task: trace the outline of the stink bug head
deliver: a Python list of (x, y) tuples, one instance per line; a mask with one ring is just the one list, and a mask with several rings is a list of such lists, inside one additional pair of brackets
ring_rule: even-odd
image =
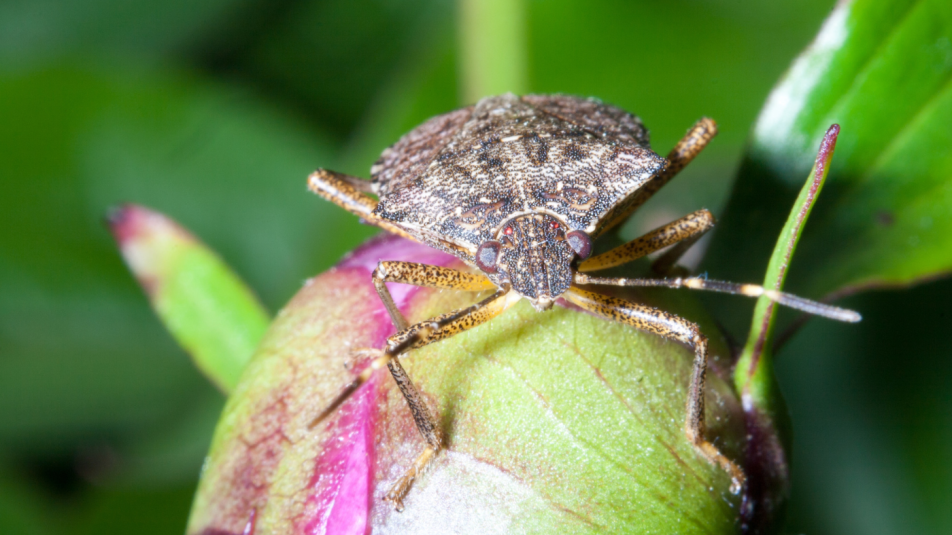
[(498, 241), (501, 245), (496, 265), (500, 278), (508, 281), (512, 289), (529, 300), (536, 309), (542, 311), (551, 307), (555, 299), (567, 291), (572, 282), (573, 272), (572, 264), (575, 254), (566, 237), (564, 224), (550, 214), (526, 214), (515, 218), (504, 224), (498, 236)]

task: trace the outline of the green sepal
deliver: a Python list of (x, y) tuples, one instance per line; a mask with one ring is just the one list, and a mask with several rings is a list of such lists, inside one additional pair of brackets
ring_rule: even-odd
[[(757, 301), (747, 341), (736, 367), (734, 375), (735, 386), (742, 397), (745, 407), (755, 407), (773, 417), (778, 415), (776, 401), (779, 397), (772, 369), (771, 341), (777, 303), (765, 296), (761, 296)], [(833, 125), (828, 130), (822, 142), (809, 178), (800, 193), (778, 238), (769, 262), (762, 286), (768, 290), (782, 291), (792, 258), (809, 216), (826, 180), (839, 131), (839, 125)]]
[(127, 205), (115, 210), (110, 216), (110, 226), (118, 242), (125, 261), (144, 289), (154, 309), (167, 329), (192, 358), (199, 369), (223, 392), (228, 393), (233, 389), (269, 323), (269, 315), (252, 292), (218, 255), (173, 221), (158, 213), (136, 205)]

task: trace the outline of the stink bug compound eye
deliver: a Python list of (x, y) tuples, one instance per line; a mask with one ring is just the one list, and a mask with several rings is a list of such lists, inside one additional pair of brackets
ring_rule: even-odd
[(480, 245), (476, 252), (475, 263), (481, 270), (487, 273), (494, 273), (497, 271), (496, 264), (499, 253), (502, 246), (498, 241), (487, 241)]
[[(445, 447), (439, 422), (397, 360), (403, 354), (492, 320), (523, 298), (541, 312), (561, 299), (591, 313), (684, 344), (695, 353), (683, 435), (700, 457), (728, 472), (735, 494), (744, 486), (747, 477), (737, 461), (726, 456), (705, 434), (705, 376), (709, 344), (697, 325), (668, 312), (593, 291), (592, 286), (661, 286), (765, 297), (781, 305), (843, 321), (859, 321), (857, 313), (749, 284), (738, 284), (695, 277), (664, 277), (690, 245), (715, 225), (709, 211), (701, 209), (606, 252), (591, 257), (595, 240), (624, 221), (701, 152), (718, 130), (713, 120), (702, 117), (664, 158), (652, 151), (645, 126), (633, 114), (594, 99), (562, 95), (503, 95), (481, 99), (477, 104), (431, 118), (385, 150), (371, 169), (371, 181), (321, 169), (309, 176), (309, 189), (364, 220), (389, 232), (445, 252), (476, 268), (471, 272), (410, 262), (382, 261), (373, 274), (373, 283), (397, 330), (376, 358), (311, 421), (312, 428), (320, 423), (381, 368), (388, 367), (409, 407), (426, 447), (385, 496), (399, 511), (419, 472)], [(471, 292), (492, 290), (492, 294), (473, 305), (412, 325), (405, 319), (386, 286), (387, 281)], [(628, 263), (670, 247), (653, 265), (657, 278), (608, 278), (588, 274)]]

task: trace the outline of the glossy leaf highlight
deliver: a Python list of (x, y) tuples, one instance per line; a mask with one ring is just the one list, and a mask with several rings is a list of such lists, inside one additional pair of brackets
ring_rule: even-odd
[[(829, 123), (839, 123), (843, 129), (836, 161), (832, 165), (827, 193), (816, 209), (813, 222), (803, 236), (797, 270), (791, 277), (791, 288), (809, 296), (854, 292), (863, 288), (906, 285), (948, 273), (952, 267), (952, 154), (948, 149), (952, 142), (952, 4), (939, 0), (900, 1), (856, 0), (840, 3), (827, 20), (813, 44), (800, 56), (772, 93), (755, 126), (753, 139), (714, 249), (715, 266), (743, 278), (752, 274), (767, 256), (772, 234), (782, 225), (783, 206), (790, 202), (811, 158), (810, 153)], [(723, 254), (729, 246), (734, 250), (728, 259)]]

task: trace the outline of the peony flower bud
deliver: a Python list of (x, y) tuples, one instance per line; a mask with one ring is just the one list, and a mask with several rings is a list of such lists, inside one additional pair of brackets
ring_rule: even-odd
[[(742, 528), (741, 508), (745, 495), (730, 493), (730, 476), (697, 454), (684, 435), (685, 406), (694, 353), (679, 344), (561, 305), (540, 314), (524, 301), (488, 323), (402, 356), (402, 363), (438, 418), (446, 446), (409, 490), (402, 513), (382, 498), (424, 447), (406, 403), (384, 367), (323, 422), (310, 430), (307, 425), (377, 353), (395, 329), (370, 280), (378, 260), (404, 260), (465, 269), (456, 259), (424, 246), (387, 236), (366, 243), (331, 270), (310, 280), (277, 316), (232, 393), (215, 434), (189, 522), (189, 535), (235, 534), (512, 533), (738, 533)], [(707, 387), (707, 433), (724, 453), (744, 467), (745, 415), (729, 382), (730, 356), (713, 328), (699, 322), (712, 341)], [(475, 302), (478, 295), (391, 284), (392, 295), (411, 323)], [(651, 303), (702, 321), (704, 315), (679, 292), (645, 294), (670, 301)], [(643, 294), (624, 293), (628, 298), (646, 299)]]

